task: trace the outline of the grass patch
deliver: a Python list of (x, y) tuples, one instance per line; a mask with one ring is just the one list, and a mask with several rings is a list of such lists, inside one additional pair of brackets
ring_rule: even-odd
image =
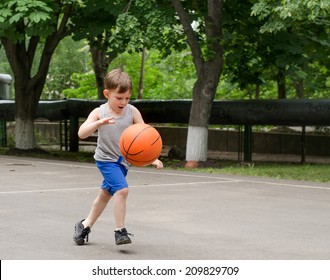
[(273, 163), (255, 163), (254, 165), (248, 166), (225, 166), (219, 169), (209, 169), (209, 172), (214, 173), (219, 173), (236, 175), (253, 176), (266, 177), (280, 179), (285, 179), (298, 180), (320, 182), (330, 182), (330, 164), (303, 164)]
[[(289, 163), (285, 162), (281, 163), (267, 162), (242, 163), (217, 160), (210, 160), (201, 164), (201, 168), (193, 169), (187, 169), (191, 171), (219, 174), (251, 176), (264, 177), (280, 179), (285, 179), (318, 182), (330, 182), (330, 164), (320, 163), (309, 163), (305, 164), (295, 163)], [(168, 159), (164, 159), (164, 163), (167, 168), (186, 170), (184, 167), (185, 161), (180, 161), (172, 162)]]

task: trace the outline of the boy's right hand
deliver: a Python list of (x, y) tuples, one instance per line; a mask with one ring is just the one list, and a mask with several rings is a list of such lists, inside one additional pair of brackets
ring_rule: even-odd
[(162, 169), (163, 167), (163, 163), (158, 159), (157, 159), (151, 164), (157, 169)]
[(116, 123), (115, 119), (112, 115), (112, 117), (103, 118), (98, 120), (98, 127), (103, 126), (101, 125), (112, 124)]

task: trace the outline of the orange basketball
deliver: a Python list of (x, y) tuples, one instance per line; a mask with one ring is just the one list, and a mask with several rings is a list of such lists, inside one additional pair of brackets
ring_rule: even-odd
[(136, 166), (145, 166), (150, 164), (156, 160), (160, 156), (162, 149), (162, 140), (160, 135), (157, 130), (153, 127), (147, 124), (141, 123), (137, 123), (139, 124), (134, 124), (125, 129), (120, 138), (120, 149), (123, 156), (128, 162)]

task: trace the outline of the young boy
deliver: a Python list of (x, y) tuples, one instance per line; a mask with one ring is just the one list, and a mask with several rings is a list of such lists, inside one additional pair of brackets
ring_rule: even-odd
[[(119, 140), (122, 133), (128, 126), (137, 123), (144, 123), (143, 119), (138, 109), (129, 103), (132, 92), (132, 82), (127, 73), (120, 69), (115, 69), (108, 73), (104, 81), (105, 88), (103, 92), (107, 102), (91, 112), (86, 120), (80, 127), (78, 133), (79, 137), (83, 139), (89, 137), (94, 131), (98, 130), (98, 136), (97, 145), (94, 156), (96, 164), (104, 179), (100, 188), (99, 194), (94, 201), (88, 216), (84, 219), (76, 224), (73, 238), (77, 245), (82, 245), (88, 241), (88, 237), (92, 227), (103, 211), (112, 197), (113, 201), (115, 223), (116, 227), (115, 232), (115, 241), (117, 245), (132, 243), (125, 226), (126, 202), (128, 191), (128, 185), (126, 179), (127, 172), (130, 165), (121, 155), (119, 144)], [(157, 159), (151, 164), (158, 168), (163, 168), (162, 162)]]

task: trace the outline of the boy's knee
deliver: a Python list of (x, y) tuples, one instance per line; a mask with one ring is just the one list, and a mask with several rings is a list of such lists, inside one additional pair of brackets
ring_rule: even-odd
[(111, 196), (107, 191), (108, 190), (102, 189), (101, 189), (96, 198), (94, 202), (108, 202), (110, 200)]
[(117, 196), (121, 196), (122, 198), (126, 198), (128, 194), (128, 189), (127, 187), (119, 190), (115, 193)]

